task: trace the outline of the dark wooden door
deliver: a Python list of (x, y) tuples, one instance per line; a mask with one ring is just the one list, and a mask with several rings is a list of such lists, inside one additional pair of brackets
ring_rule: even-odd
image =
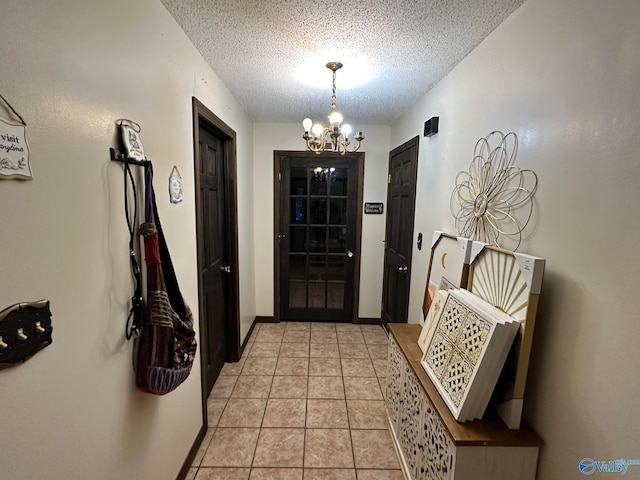
[(277, 246), (279, 285), (279, 319), (284, 320), (316, 320), (350, 322), (357, 318), (357, 303), (359, 283), (360, 239), (362, 200), (361, 182), (363, 177), (364, 159), (363, 154), (346, 155), (326, 154), (320, 155), (290, 152), (279, 157), (278, 185), (279, 215)]
[(205, 336), (206, 354), (205, 372), (207, 393), (209, 393), (215, 382), (226, 359), (226, 328), (228, 285), (226, 277), (230, 270), (226, 262), (227, 256), (224, 233), (227, 227), (225, 223), (224, 163), (224, 143), (221, 138), (201, 124), (199, 128), (199, 149), (200, 153), (199, 170), (199, 207), (202, 218), (201, 238), (199, 240), (201, 251), (199, 265), (202, 281), (202, 301), (205, 331), (202, 336)]
[(389, 179), (387, 201), (387, 219), (386, 226), (382, 315), (383, 323), (407, 323), (408, 311), (415, 204), (418, 156), (418, 145), (419, 137), (416, 137), (391, 151), (389, 157)]

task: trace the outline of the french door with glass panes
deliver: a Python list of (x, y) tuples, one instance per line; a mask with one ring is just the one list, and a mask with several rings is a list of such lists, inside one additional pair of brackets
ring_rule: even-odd
[(360, 242), (364, 154), (339, 155), (327, 153), (320, 155), (304, 152), (276, 152), (278, 213), (276, 251), (278, 286), (276, 306), (281, 320), (352, 321), (357, 318), (357, 303), (359, 283)]

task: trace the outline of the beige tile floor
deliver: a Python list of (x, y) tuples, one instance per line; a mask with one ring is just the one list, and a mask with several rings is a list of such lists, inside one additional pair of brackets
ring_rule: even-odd
[(323, 323), (282, 322), (277, 324), (257, 323), (239, 363), (225, 364), (208, 400), (209, 429), (187, 478), (194, 480), (403, 480), (402, 475), (385, 419), (383, 395), (386, 372), (387, 337), (381, 326)]

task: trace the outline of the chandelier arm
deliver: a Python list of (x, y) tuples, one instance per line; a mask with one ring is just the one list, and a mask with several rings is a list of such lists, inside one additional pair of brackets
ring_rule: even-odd
[(327, 129), (324, 129), (320, 137), (319, 138), (308, 134), (306, 131), (302, 138), (305, 139), (306, 143), (307, 149), (317, 154), (321, 153), (325, 150), (326, 144), (326, 137), (325, 139)]
[[(345, 147), (345, 151), (349, 153), (353, 153), (357, 151), (360, 147), (361, 141), (358, 140), (354, 146), (352, 148), (348, 149), (346, 145)], [(349, 144), (347, 141), (347, 145)]]

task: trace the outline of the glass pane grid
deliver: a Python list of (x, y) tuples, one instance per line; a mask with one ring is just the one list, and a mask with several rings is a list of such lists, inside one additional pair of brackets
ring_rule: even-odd
[(306, 308), (307, 304), (306, 282), (297, 282), (289, 281), (289, 308)]
[(289, 218), (289, 271), (290, 307), (300, 309), (344, 309), (345, 278), (347, 270), (346, 243), (347, 233), (348, 169), (343, 168), (321, 167), (303, 168), (291, 168), (291, 188), (289, 198), (290, 213)]

